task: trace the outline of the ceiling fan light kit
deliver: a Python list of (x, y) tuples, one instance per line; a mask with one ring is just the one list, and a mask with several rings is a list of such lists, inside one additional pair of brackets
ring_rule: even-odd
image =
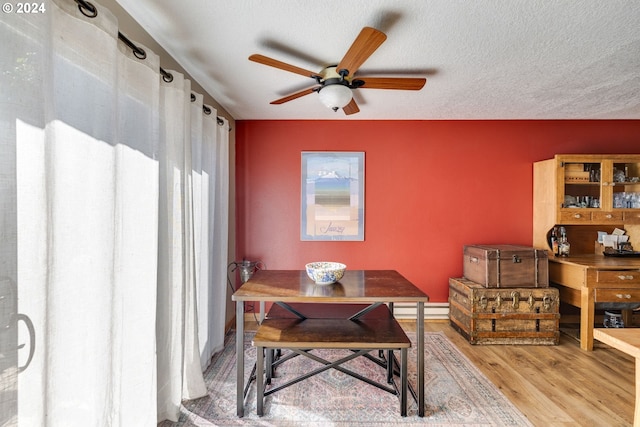
[(352, 101), (352, 94), (351, 90), (348, 86), (338, 83), (322, 86), (319, 90), (319, 97), (321, 102), (326, 106), (334, 111), (344, 107)]
[(336, 70), (336, 64), (325, 68), (320, 75), (315, 78), (320, 85), (317, 89), (319, 94), (320, 101), (327, 107), (333, 110), (334, 112), (350, 103), (352, 99), (350, 80), (347, 76), (348, 70), (343, 70), (340, 74)]
[(315, 79), (318, 86), (303, 90), (271, 102), (271, 104), (282, 104), (314, 92), (318, 92), (320, 100), (323, 104), (334, 111), (342, 108), (346, 115), (354, 114), (360, 111), (352, 95), (352, 89), (360, 88), (403, 90), (420, 90), (426, 82), (426, 78), (360, 77), (354, 80), (354, 75), (358, 69), (368, 58), (386, 39), (386, 35), (379, 30), (369, 27), (364, 27), (338, 65), (326, 67), (319, 74), (258, 54), (250, 55), (249, 60)]

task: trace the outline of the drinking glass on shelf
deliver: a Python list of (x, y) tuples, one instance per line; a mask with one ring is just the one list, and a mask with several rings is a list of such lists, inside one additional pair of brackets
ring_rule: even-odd
[(613, 176), (614, 182), (620, 183), (621, 182), (625, 182), (626, 178), (625, 173), (623, 170), (621, 170), (614, 168), (614, 171)]

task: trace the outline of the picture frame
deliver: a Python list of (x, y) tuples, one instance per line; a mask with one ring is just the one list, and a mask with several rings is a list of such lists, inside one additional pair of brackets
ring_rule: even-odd
[(365, 173), (364, 152), (328, 152), (302, 151), (301, 156), (301, 222), (300, 235), (302, 241), (364, 241), (364, 183)]

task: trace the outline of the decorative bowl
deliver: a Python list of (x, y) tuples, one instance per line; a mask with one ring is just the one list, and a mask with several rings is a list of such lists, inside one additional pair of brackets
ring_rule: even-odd
[(343, 276), (346, 269), (346, 265), (341, 263), (333, 262), (314, 262), (306, 264), (306, 271), (309, 278), (319, 285), (325, 285), (332, 284), (340, 280)]

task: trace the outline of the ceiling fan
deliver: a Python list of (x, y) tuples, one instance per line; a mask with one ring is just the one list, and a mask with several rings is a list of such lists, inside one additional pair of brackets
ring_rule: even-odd
[(271, 102), (271, 104), (282, 104), (317, 91), (321, 102), (334, 111), (342, 108), (346, 115), (354, 114), (360, 111), (358, 106), (352, 96), (352, 90), (360, 88), (366, 89), (419, 90), (426, 84), (426, 78), (369, 77), (365, 76), (354, 77), (357, 70), (386, 39), (386, 35), (377, 29), (369, 27), (364, 27), (342, 59), (338, 64), (326, 67), (317, 73), (258, 54), (250, 55), (249, 60), (315, 79), (317, 85), (289, 95)]

